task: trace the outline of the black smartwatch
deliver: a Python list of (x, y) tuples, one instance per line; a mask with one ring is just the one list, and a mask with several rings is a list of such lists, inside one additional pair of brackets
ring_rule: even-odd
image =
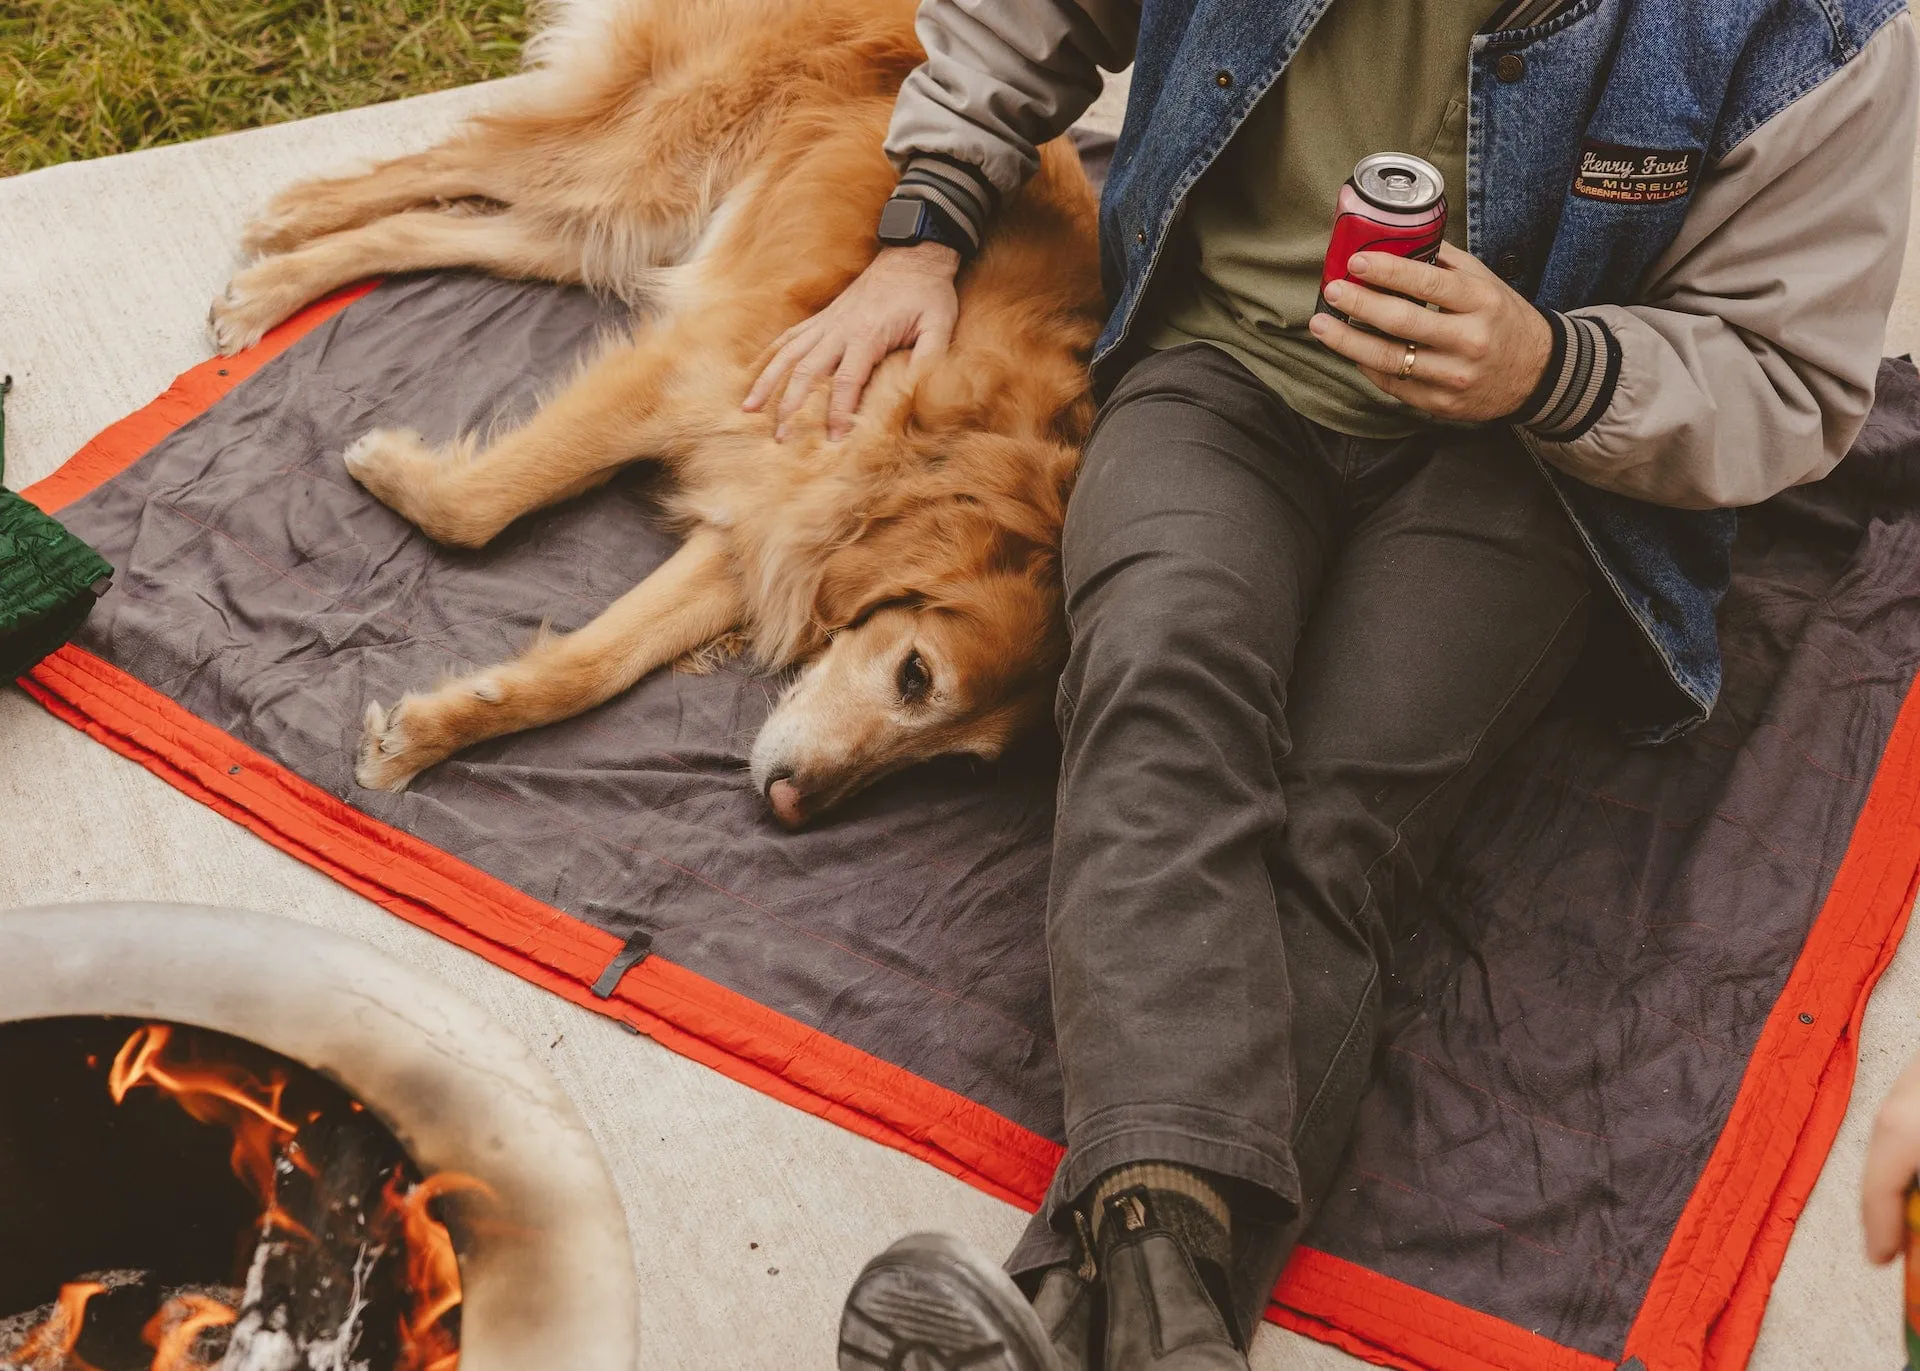
[(953, 248), (965, 261), (974, 254), (974, 242), (953, 218), (938, 206), (917, 197), (897, 196), (887, 201), (880, 217), (877, 233), (880, 242), (888, 246), (909, 246), (923, 242), (934, 242)]

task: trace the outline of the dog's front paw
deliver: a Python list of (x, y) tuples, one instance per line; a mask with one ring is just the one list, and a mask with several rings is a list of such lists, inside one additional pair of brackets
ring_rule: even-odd
[(364, 716), (363, 729), (355, 772), (356, 781), (364, 788), (398, 792), (403, 792), (418, 774), (444, 757), (444, 752), (438, 753), (419, 736), (421, 729), (408, 727), (415, 700), (410, 696), (403, 699), (390, 710), (383, 709), (378, 703), (370, 703)]
[(271, 328), (289, 316), (306, 301), (281, 278), (284, 274), (268, 270), (276, 264), (268, 261), (237, 274), (218, 298), (213, 301), (208, 314), (209, 333), (216, 348), (223, 356), (231, 356), (257, 344)]
[(372, 429), (361, 435), (342, 451), (342, 461), (351, 476), (385, 503), (393, 504), (389, 496), (405, 486), (431, 459), (423, 439), (415, 431), (404, 429)]
[(403, 429), (374, 429), (360, 436), (343, 451), (341, 459), (350, 475), (380, 501), (438, 542), (461, 547), (482, 547), (497, 529), (482, 522), (472, 502), (461, 499), (456, 485), (465, 450), (461, 443), (444, 450), (431, 449), (417, 433)]
[(410, 429), (372, 429), (351, 442), (342, 452), (342, 461), (350, 476), (389, 508), (416, 523), (431, 503), (431, 489), (439, 464), (420, 436)]
[(216, 350), (221, 356), (232, 356), (248, 345), (245, 329), (235, 315), (231, 304), (232, 290), (230, 285), (210, 306), (207, 317), (208, 332)]

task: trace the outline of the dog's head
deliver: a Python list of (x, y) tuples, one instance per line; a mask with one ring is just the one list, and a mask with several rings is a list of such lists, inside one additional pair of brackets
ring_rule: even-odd
[(752, 776), (784, 827), (797, 827), (887, 774), (935, 757), (960, 754), (994, 760), (1015, 736), (1046, 721), (1065, 648), (1058, 555), (1064, 500), (1075, 466), (1077, 447), (1057, 440), (977, 434), (950, 442), (939, 469), (897, 508), (878, 515), (828, 560), (815, 602), (820, 621), (830, 627), (825, 647), (806, 662), (760, 732), (751, 759)]

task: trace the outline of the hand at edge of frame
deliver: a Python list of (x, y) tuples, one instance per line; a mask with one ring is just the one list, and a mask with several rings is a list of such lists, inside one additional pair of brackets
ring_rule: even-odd
[(1867, 1258), (1876, 1265), (1890, 1262), (1904, 1250), (1906, 1233), (1905, 1207), (1907, 1190), (1920, 1166), (1920, 1055), (1915, 1056), (1897, 1080), (1880, 1107), (1872, 1129), (1862, 1181), (1861, 1210)]

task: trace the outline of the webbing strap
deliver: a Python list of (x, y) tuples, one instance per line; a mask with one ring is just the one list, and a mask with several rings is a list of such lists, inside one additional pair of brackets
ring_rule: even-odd
[(5, 473), (5, 397), (12, 388), (13, 378), (9, 375), (0, 376), (0, 485), (4, 485)]

